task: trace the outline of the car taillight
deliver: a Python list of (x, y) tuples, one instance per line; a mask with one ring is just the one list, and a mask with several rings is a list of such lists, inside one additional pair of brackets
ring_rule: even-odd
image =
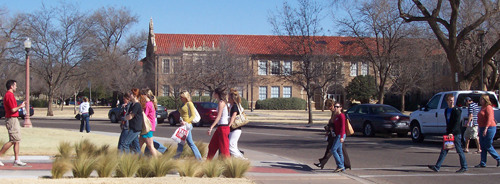
[(386, 120), (395, 121), (399, 120), (401, 118), (398, 116), (393, 116), (385, 118)]
[(403, 121), (408, 121), (411, 119), (408, 117), (400, 117), (400, 120)]

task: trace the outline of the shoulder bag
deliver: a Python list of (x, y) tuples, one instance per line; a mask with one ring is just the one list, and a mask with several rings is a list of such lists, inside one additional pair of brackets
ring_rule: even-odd
[(143, 111), (142, 113), (143, 117), (143, 121), (141, 135), (142, 135), (146, 134), (152, 130), (151, 122), (150, 121), (146, 114)]
[[(195, 116), (191, 123), (196, 124), (201, 121), (201, 117), (196, 108), (194, 108), (195, 114)], [(186, 104), (188, 107), (188, 114), (189, 114), (191, 113), (190, 108), (191, 107), (187, 104)], [(194, 107), (194, 104), (193, 105)]]
[(246, 116), (247, 115), (243, 112), (243, 108), (238, 104), (237, 106), (239, 111), (240, 111), (240, 114), (236, 116), (236, 117), (232, 125), (231, 124), (231, 128), (235, 129), (236, 128), (240, 127), (247, 124), (249, 121)]
[(345, 129), (346, 136), (350, 136), (350, 135), (354, 134), (354, 131), (352, 127), (348, 118), (346, 118)]

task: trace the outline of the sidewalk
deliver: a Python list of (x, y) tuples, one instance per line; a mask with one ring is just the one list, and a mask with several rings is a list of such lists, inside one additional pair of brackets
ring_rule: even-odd
[[(370, 183), (370, 182), (352, 177), (345, 173), (334, 173), (327, 171), (314, 170), (308, 165), (280, 156), (251, 150), (245, 149), (245, 156), (251, 161), (252, 169), (244, 176), (256, 183), (265, 184), (275, 184), (314, 183), (327, 183), (327, 182), (351, 184), (356, 183)], [(0, 160), (6, 165), (0, 167), (0, 178), (30, 178), (34, 179), (46, 177), (51, 175), (50, 171), (52, 166), (52, 161), (50, 156), (20, 156), (20, 159), (29, 164), (25, 167), (18, 167), (12, 166), (14, 159), (13, 157), (8, 160)], [(113, 133), (93, 131), (92, 133), (114, 136), (118, 136), (118, 133)], [(169, 138), (154, 137), (160, 142), (168, 142), (166, 143), (174, 142)], [(73, 176), (69, 171), (66, 176)], [(173, 175), (170, 177), (178, 177), (178, 175)]]

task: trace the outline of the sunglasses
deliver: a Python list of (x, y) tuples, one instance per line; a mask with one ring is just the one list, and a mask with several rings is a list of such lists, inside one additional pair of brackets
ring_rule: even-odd
[(334, 106), (334, 108), (341, 108), (341, 106)]

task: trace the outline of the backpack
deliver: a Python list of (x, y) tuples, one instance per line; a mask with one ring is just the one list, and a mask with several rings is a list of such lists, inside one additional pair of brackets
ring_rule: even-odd
[(94, 114), (94, 111), (92, 107), (89, 107), (89, 114), (90, 116)]

